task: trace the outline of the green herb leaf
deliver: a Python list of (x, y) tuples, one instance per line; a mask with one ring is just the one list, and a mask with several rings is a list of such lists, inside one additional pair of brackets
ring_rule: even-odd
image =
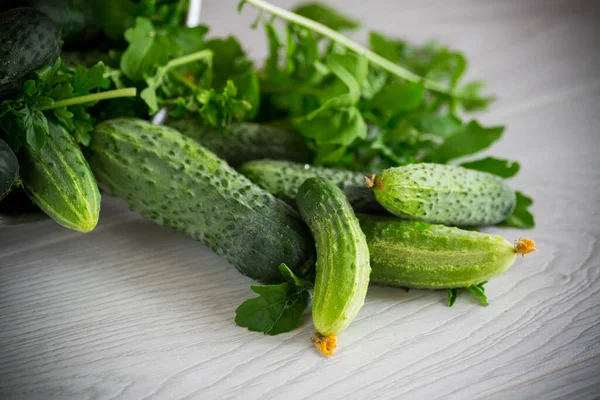
[(481, 301), (481, 302), (484, 306), (488, 306), (487, 295), (486, 297), (485, 292), (483, 288), (483, 283), (480, 283), (480, 284), (472, 286), (466, 287), (466, 289)]
[(455, 116), (450, 114), (442, 115), (431, 113), (423, 113), (418, 118), (415, 125), (418, 131), (423, 133), (445, 138), (449, 137), (458, 132), (462, 127), (462, 121)]
[(447, 291), (448, 302), (447, 300), (448, 307), (452, 307), (454, 304), (457, 298), (457, 289), (455, 288), (448, 288)]
[(487, 128), (483, 127), (476, 121), (471, 121), (462, 129), (455, 134), (449, 137), (436, 151), (432, 157), (435, 162), (444, 163), (450, 160), (476, 153), (488, 147), (502, 136), (504, 130), (504, 126), (498, 126)]
[(518, 191), (516, 193), (517, 202), (516, 207), (512, 214), (505, 221), (500, 224), (502, 226), (517, 227), (515, 228), (527, 229), (535, 227), (534, 217), (528, 209), (533, 203), (533, 200), (529, 197)]
[(378, 93), (374, 96), (369, 105), (378, 112), (383, 117), (388, 119), (399, 113), (412, 111), (418, 108), (424, 100), (424, 88), (422, 84), (416, 83), (405, 82), (397, 80), (386, 86)]
[(337, 31), (344, 30), (354, 30), (360, 27), (360, 23), (356, 20), (352, 19), (329, 7), (325, 5), (317, 3), (308, 3), (298, 7), (293, 11), (297, 14), (313, 20), (327, 26), (332, 29)]
[(299, 325), (303, 313), (308, 306), (310, 298), (309, 289), (313, 286), (310, 282), (297, 278), (285, 264), (280, 264), (279, 269), (287, 282), (276, 285), (254, 285), (250, 287), (259, 297), (246, 300), (236, 310), (236, 317), (235, 321), (238, 326), (245, 327), (252, 331), (262, 332), (271, 335), (275, 335), (293, 330)]
[(489, 173), (505, 178), (509, 178), (517, 174), (520, 168), (520, 164), (517, 162), (491, 157), (487, 157), (482, 159), (476, 160), (461, 164), (462, 167)]
[(128, 29), (125, 33), (125, 38), (129, 45), (121, 57), (120, 66), (123, 73), (129, 78), (133, 80), (140, 80), (146, 75), (150, 75), (157, 66), (166, 65), (170, 57), (178, 53), (178, 46), (165, 32), (156, 29), (150, 20), (146, 18), (138, 17), (134, 27)]

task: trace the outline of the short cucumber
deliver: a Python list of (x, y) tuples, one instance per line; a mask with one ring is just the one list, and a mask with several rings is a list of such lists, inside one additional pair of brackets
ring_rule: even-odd
[(460, 226), (494, 224), (505, 220), (512, 212), (516, 205), (516, 196), (514, 191), (499, 177), (486, 173), (451, 165), (419, 163), (388, 169), (376, 177), (372, 183), (376, 199), (389, 212), (400, 217), (435, 223)]
[(25, 145), (19, 153), (23, 185), (26, 192), (34, 203), (59, 224), (68, 228), (83, 232), (92, 231), (98, 222), (100, 207), (100, 195), (96, 181), (82, 153), (74, 139), (61, 125), (49, 121), (50, 134), (46, 139), (44, 145), (40, 150), (36, 151)]
[(369, 282), (370, 267), (369, 262), (369, 250), (363, 233), (351, 206), (343, 192), (332, 182), (323, 178), (309, 178), (299, 188), (297, 198), (298, 207), (303, 218), (308, 225), (315, 240), (317, 253), (316, 276), (313, 297), (312, 315), (315, 328), (318, 334), (314, 339), (315, 344), (325, 355), (331, 355), (337, 335), (346, 329), (356, 316), (364, 304)]
[(18, 178), (19, 174), (19, 166), (17, 158), (11, 148), (0, 138), (0, 201), (10, 192)]
[(225, 133), (216, 128), (203, 125), (201, 121), (189, 119), (167, 121), (167, 125), (196, 140), (201, 144), (225, 160), (231, 165), (236, 167), (248, 161), (267, 158), (292, 160), (298, 162), (310, 162), (313, 157), (312, 151), (308, 149), (303, 139), (295, 132), (256, 123), (231, 123)]
[(305, 275), (314, 266), (314, 244), (307, 228), (296, 211), (283, 202), (254, 184), (231, 168), (228, 164), (190, 138), (169, 127), (157, 126), (143, 120), (128, 118), (119, 118), (99, 123), (92, 134), (89, 161), (101, 187), (109, 194), (120, 197), (134, 210), (162, 225), (179, 230), (205, 243), (219, 254), (224, 256), (242, 273), (259, 281), (269, 283), (283, 281), (278, 265), (285, 263), (299, 276)]
[(507, 270), (518, 254), (525, 254), (535, 250), (533, 241), (522, 239), (515, 245), (499, 236), (417, 221), (401, 220), (391, 217), (383, 217), (359, 215), (362, 229), (366, 236), (371, 257), (371, 282), (402, 287), (434, 289), (467, 287), (481, 283)]
[(376, 201), (373, 192), (365, 185), (365, 174), (303, 164), (281, 160), (258, 160), (243, 164), (238, 170), (252, 181), (271, 193), (295, 206), (295, 200), (298, 189), (305, 180), (312, 177), (320, 177), (329, 179), (342, 189), (355, 211), (369, 213), (386, 213), (385, 209)]
[(19, 7), (0, 14), (0, 100), (8, 98), (15, 94), (20, 88), (23, 79), (32, 72), (46, 65), (54, 63), (60, 53), (61, 39), (59, 28), (47, 15), (35, 9), (23, 7)]

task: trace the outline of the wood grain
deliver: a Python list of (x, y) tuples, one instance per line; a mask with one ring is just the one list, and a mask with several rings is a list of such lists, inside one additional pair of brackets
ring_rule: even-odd
[[(73, 233), (50, 222), (0, 230), (0, 399), (207, 399), (402, 398), (583, 399), (598, 398), (600, 391), (600, 177), (600, 53), (597, 48), (599, 13), (595, 2), (435, 0), (402, 2), (339, 0), (329, 2), (364, 20), (366, 26), (421, 42), (433, 36), (465, 52), (471, 61), (470, 77), (485, 80), (499, 99), (481, 119), (488, 124), (507, 123), (505, 138), (488, 153), (521, 161), (522, 171), (510, 184), (535, 197), (536, 230), (492, 229), (509, 239), (527, 235), (538, 241), (538, 252), (518, 261), (507, 273), (488, 283), (490, 307), (483, 307), (467, 296), (460, 297), (453, 309), (445, 307), (445, 293), (373, 287), (355, 323), (341, 336), (337, 356), (328, 360), (317, 355), (309, 341), (313, 329), (307, 313), (299, 330), (271, 338), (234, 326), (234, 308), (251, 295), (249, 280), (198, 242), (139, 218), (114, 199), (104, 199), (100, 226), (90, 234)], [(234, 0), (204, 0), (203, 19), (213, 27), (213, 35), (237, 34), (243, 37), (245, 46), (255, 58), (265, 54), (263, 31), (247, 28), (256, 14), (249, 6), (238, 16)], [(276, 1), (287, 8), (293, 1)]]

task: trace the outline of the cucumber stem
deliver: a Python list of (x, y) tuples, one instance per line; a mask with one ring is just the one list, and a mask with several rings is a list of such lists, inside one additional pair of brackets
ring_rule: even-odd
[(333, 351), (337, 348), (337, 336), (333, 335), (328, 336), (324, 336), (317, 332), (316, 331), (311, 340), (317, 349), (324, 355), (328, 357), (334, 355)]
[(514, 245), (516, 253), (521, 255), (523, 256), (525, 255), (536, 251), (535, 245), (535, 241), (530, 239), (524, 238), (520, 238), (514, 242)]
[(355, 52), (366, 57), (370, 62), (407, 81), (415, 83), (423, 83), (425, 88), (438, 93), (451, 96), (456, 98), (460, 97), (449, 88), (437, 82), (426, 79), (394, 63), (326, 26), (317, 22), (281, 8), (262, 0), (242, 0), (240, 6), (245, 3), (249, 3), (256, 7), (295, 24), (318, 33), (331, 40), (338, 43)]
[(119, 89), (96, 93), (87, 95), (79, 96), (58, 101), (48, 106), (38, 108), (41, 111), (48, 110), (80, 104), (115, 98), (124, 97), (132, 97), (136, 96), (137, 88), (125, 88), (123, 89)]

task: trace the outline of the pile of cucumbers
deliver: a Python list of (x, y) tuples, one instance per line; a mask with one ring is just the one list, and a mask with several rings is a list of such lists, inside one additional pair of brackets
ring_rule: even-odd
[[(16, 153), (0, 138), (0, 202), (12, 190), (23, 190), (35, 205), (64, 227), (85, 233), (93, 230), (99, 220), (101, 191), (119, 198), (143, 216), (195, 238), (226, 258), (241, 273), (264, 284), (276, 284), (285, 280), (278, 266), (284, 262), (296, 276), (314, 281), (312, 313), (316, 332), (313, 342), (325, 355), (332, 355), (337, 335), (346, 329), (363, 306), (370, 282), (407, 288), (450, 289), (476, 286), (505, 271), (518, 255), (535, 251), (533, 242), (525, 239), (512, 244), (502, 237), (460, 228), (496, 224), (510, 216), (516, 205), (516, 193), (498, 176), (451, 165), (420, 163), (391, 168), (374, 175), (309, 165), (315, 156), (294, 131), (253, 123), (231, 123), (227, 134), (193, 119), (171, 120), (163, 127), (140, 118), (115, 118), (96, 124), (89, 147), (83, 151), (69, 132), (50, 118), (45, 146), (36, 151), (26, 144)], [(57, 60), (63, 38), (70, 45), (98, 31), (87, 24), (63, 23), (62, 36), (55, 19), (66, 18), (62, 13), (50, 17), (43, 13), (44, 1), (31, 8), (16, 8), (0, 14), (0, 101), (11, 97), (30, 73)], [(86, 12), (76, 18), (87, 19)]]

